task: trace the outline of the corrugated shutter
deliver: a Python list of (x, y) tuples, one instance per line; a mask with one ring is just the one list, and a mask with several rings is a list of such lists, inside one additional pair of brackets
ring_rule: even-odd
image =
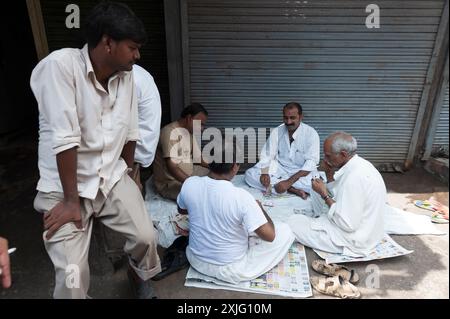
[(443, 104), (441, 109), (440, 118), (437, 127), (433, 144), (433, 148), (446, 147), (448, 154), (449, 142), (449, 86), (447, 82), (447, 86)]
[[(163, 0), (122, 0), (122, 2), (128, 5), (144, 23), (148, 36), (148, 43), (141, 49), (141, 59), (138, 63), (152, 74), (158, 87), (161, 96), (162, 110), (162, 124), (170, 122), (170, 107), (167, 63)], [(92, 0), (82, 0), (74, 2), (53, 0), (41, 0), (41, 4), (48, 43), (50, 51), (66, 47), (81, 47), (85, 42), (81, 33), (81, 29), (70, 29), (66, 28), (65, 23), (66, 17), (70, 14), (65, 12), (66, 6), (72, 3), (79, 5), (81, 24), (91, 8), (100, 1)]]
[(359, 143), (359, 154), (375, 163), (403, 163), (407, 155), (428, 67), (443, 7), (445, 1), (375, 1), (381, 10), (381, 29), (366, 29), (365, 22), (367, 15), (365, 8), (370, 2), (360, 0), (332, 1), (317, 0), (299, 1), (253, 0), (187, 0), (187, 22), (190, 86), (190, 100), (203, 103), (210, 113), (208, 125), (219, 127), (274, 127), (282, 123), (281, 107), (288, 101), (297, 101), (303, 105), (305, 116), (304, 121), (317, 129), (322, 141), (330, 132), (343, 129), (354, 135)]

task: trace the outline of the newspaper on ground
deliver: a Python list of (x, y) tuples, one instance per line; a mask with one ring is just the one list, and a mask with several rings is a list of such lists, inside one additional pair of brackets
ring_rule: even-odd
[(407, 250), (394, 241), (390, 236), (386, 234), (379, 244), (378, 244), (368, 256), (364, 257), (355, 257), (338, 254), (329, 253), (314, 249), (315, 252), (329, 264), (335, 263), (358, 262), (389, 258), (401, 256), (410, 254), (414, 251), (410, 250)]
[(191, 267), (186, 276), (185, 286), (192, 287), (212, 289), (220, 289), (247, 292), (285, 296), (289, 297), (304, 298), (312, 296), (312, 292), (309, 277), (308, 266), (304, 246), (296, 242), (294, 242), (285, 257), (279, 264), (269, 271), (261, 276), (253, 280), (242, 282), (238, 284), (232, 284), (201, 274)]

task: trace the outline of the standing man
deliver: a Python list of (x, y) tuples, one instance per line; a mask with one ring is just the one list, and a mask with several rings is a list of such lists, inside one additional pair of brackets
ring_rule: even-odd
[(138, 103), (139, 130), (140, 138), (137, 142), (135, 154), (135, 162), (132, 174), (133, 178), (142, 191), (142, 186), (140, 180), (140, 167), (148, 168), (154, 160), (160, 132), (161, 116), (161, 104), (159, 92), (154, 80), (150, 73), (140, 66), (135, 64), (133, 67), (133, 73)]
[(253, 167), (247, 170), (245, 176), (245, 180), (249, 186), (270, 192), (273, 185), (276, 192), (280, 194), (287, 191), (296, 194), (305, 200), (311, 191), (311, 180), (312, 172), (315, 172), (320, 159), (320, 139), (315, 129), (308, 125), (302, 122), (303, 118), (303, 114), (301, 104), (294, 102), (289, 102), (283, 108), (283, 117), (284, 123), (272, 131), (262, 151), (260, 161)]
[(137, 186), (127, 173), (133, 168), (136, 141), (139, 139), (137, 102), (131, 66), (140, 58), (139, 50), (146, 40), (146, 34), (142, 23), (126, 5), (112, 2), (102, 2), (93, 8), (86, 20), (85, 31), (87, 43), (82, 49), (63, 49), (53, 52), (39, 63), (32, 72), (31, 86), (39, 106), (39, 163), (40, 179), (37, 186), (38, 193), (34, 202), (35, 210), (44, 213), (44, 244), (56, 270), (54, 298), (86, 298), (89, 287), (89, 274), (88, 255), (92, 230), (93, 218), (97, 218), (106, 226), (123, 234), (127, 240), (124, 249), (129, 258), (129, 276), (138, 298), (151, 298), (155, 296), (149, 280), (160, 271), (160, 261), (156, 250), (157, 242), (151, 221), (146, 211), (143, 199)]

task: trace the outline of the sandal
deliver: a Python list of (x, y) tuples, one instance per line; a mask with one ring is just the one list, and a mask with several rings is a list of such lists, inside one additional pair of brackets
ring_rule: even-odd
[(432, 211), (434, 212), (437, 209), (427, 200), (415, 200), (414, 203), (414, 205), (420, 208)]
[(339, 275), (345, 280), (351, 282), (349, 283), (356, 284), (359, 280), (359, 276), (354, 270), (350, 270), (344, 266), (339, 265), (335, 264), (328, 264), (322, 260), (314, 260), (312, 263), (312, 268), (317, 272), (329, 276), (335, 276)]
[(311, 284), (315, 290), (323, 294), (338, 297), (344, 299), (357, 299), (361, 297), (361, 294), (357, 288), (352, 284), (348, 281), (344, 280), (341, 276), (336, 276), (332, 277), (325, 278), (321, 277), (312, 277), (310, 280)]
[(437, 213), (439, 214), (435, 214), (431, 217), (431, 221), (434, 223), (443, 224), (448, 224), (449, 222), (449, 221), (444, 215)]

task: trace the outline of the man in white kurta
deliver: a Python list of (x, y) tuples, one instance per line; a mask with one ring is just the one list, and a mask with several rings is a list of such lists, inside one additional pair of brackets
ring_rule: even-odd
[(156, 148), (159, 140), (161, 119), (161, 103), (158, 89), (151, 74), (141, 67), (137, 65), (133, 65), (133, 73), (138, 105), (138, 120), (140, 139), (136, 142), (135, 159), (131, 176), (141, 190), (142, 188), (140, 173), (140, 168), (143, 167), (145, 168), (150, 166), (155, 158)]
[(356, 141), (350, 134), (339, 132), (328, 137), (324, 144), (324, 165), (328, 170), (329, 182), (326, 186), (322, 180), (316, 179), (311, 183), (314, 190), (311, 195), (314, 213), (317, 218), (299, 214), (291, 216), (288, 222), (298, 241), (308, 247), (334, 253), (341, 253), (351, 256), (366, 256), (378, 244), (384, 235), (383, 216), (387, 199), (386, 188), (382, 176), (371, 163), (355, 154), (356, 150)]
[(138, 110), (139, 122), (138, 120), (140, 139), (137, 141), (135, 153), (135, 162), (145, 168), (150, 166), (154, 160), (157, 146), (159, 140), (161, 120), (161, 104), (159, 92), (154, 80), (150, 73), (138, 65), (133, 65), (133, 72), (136, 90), (138, 106)]
[(266, 191), (269, 187), (274, 186), (275, 191), (279, 193), (290, 192), (294, 193), (304, 198), (311, 192), (311, 176), (315, 173), (320, 157), (320, 139), (318, 134), (314, 128), (302, 122), (303, 116), (300, 104), (293, 102), (284, 105), (283, 112), (284, 123), (272, 131), (267, 141), (262, 150), (259, 162), (253, 167), (246, 171), (245, 180), (249, 186)]

